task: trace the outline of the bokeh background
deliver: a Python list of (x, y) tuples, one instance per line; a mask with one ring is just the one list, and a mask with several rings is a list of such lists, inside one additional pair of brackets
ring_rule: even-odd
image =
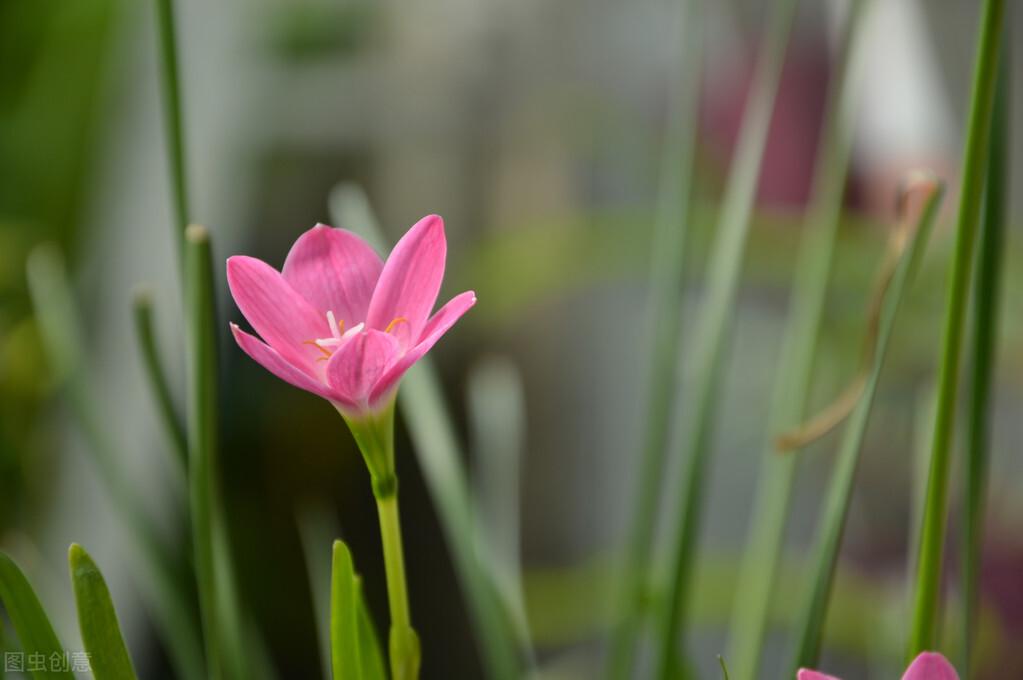
[[(612, 594), (607, 567), (622, 534), (638, 462), (646, 370), (645, 307), (651, 237), (673, 80), (679, 72), (678, 2), (443, 0), (412, 4), (383, 0), (183, 0), (177, 3), (189, 174), (194, 218), (212, 229), (217, 261), (242, 252), (280, 266), (293, 239), (316, 222), (329, 222), (328, 199), (338, 182), (363, 189), (391, 242), (427, 212), (445, 216), (450, 249), (444, 294), (475, 288), (481, 302), (434, 351), (475, 472), (485, 471), (486, 437), (473, 436), (467, 392), (487, 366), (510, 367), (525, 400), (516, 514), (500, 518), (521, 555), (529, 615), (539, 658), (554, 677), (592, 677)], [(131, 328), (131, 298), (140, 283), (151, 289), (175, 396), (184, 390), (183, 341), (152, 2), (5, 0), (0, 3), (0, 546), (23, 564), (67, 642), (77, 637), (64, 559), (69, 542), (82, 542), (104, 568), (142, 677), (170, 677), (166, 658), (138, 596), (123, 535), (45, 354), (26, 287), (25, 258), (41, 242), (57, 243), (71, 272), (95, 404), (115, 440), (121, 466), (174, 535), (184, 487), (162, 436)], [(378, 623), (387, 612), (379, 540), (367, 475), (347, 431), (328, 404), (279, 382), (242, 355), (225, 334), (223, 480), (243, 593), (281, 678), (315, 677), (319, 670), (314, 611), (297, 519), (312, 508), (333, 520), (356, 554)], [(745, 535), (793, 263), (844, 2), (802, 3), (788, 52), (761, 176), (718, 431), (700, 559), (697, 645), (709, 669), (724, 645), (732, 584)], [(893, 216), (894, 187), (906, 169), (927, 165), (951, 182), (953, 206), (979, 8), (966, 0), (878, 0), (864, 28), (869, 44), (843, 219), (815, 381), (816, 403), (825, 404), (855, 369), (869, 286)], [(902, 631), (913, 460), (935, 372), (952, 226), (946, 214), (903, 312), (874, 412), (851, 514), (825, 657), (831, 669), (857, 677), (895, 677)], [(1023, 597), (1023, 341), (1020, 209), (1023, 172), (1010, 177), (1012, 201), (994, 420), (992, 478), (983, 583), (985, 664), (1023, 678)], [(768, 5), (760, 0), (731, 0), (709, 4), (685, 318), (695, 318), (705, 259)], [(406, 436), (399, 430), (399, 461), (413, 613), (425, 648), (424, 678), (476, 678), (483, 672), (450, 560)], [(831, 436), (809, 450), (798, 481), (782, 588), (798, 589), (800, 560), (812, 537), (836, 439)], [(764, 678), (779, 669), (789, 612), (777, 611)], [(1023, 122), (1023, 54), (1015, 51), (1013, 129)], [(242, 320), (221, 284), (221, 322)], [(1010, 45), (1023, 31), (1023, 14), (1010, 12)], [(1022, 133), (1012, 135), (1012, 167), (1023, 161)]]

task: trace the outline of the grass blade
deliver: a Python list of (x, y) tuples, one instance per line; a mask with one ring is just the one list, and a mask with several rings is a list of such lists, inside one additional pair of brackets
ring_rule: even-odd
[[(41, 604), (32, 587), (20, 569), (9, 556), (0, 551), (0, 597), (20, 641), (22, 653), (26, 659), (33, 655), (41, 655), (48, 661), (54, 657), (64, 659), (66, 653), (57, 636)], [(47, 665), (47, 672), (33, 672), (32, 676), (38, 680), (74, 680), (74, 676), (70, 671), (66, 671)]]
[(796, 0), (776, 0), (771, 10), (757, 65), (727, 186), (716, 239), (710, 261), (708, 289), (695, 325), (698, 330), (694, 352), (695, 374), (685, 402), (693, 411), (680, 478), (675, 487), (680, 495), (679, 517), (671, 533), (669, 587), (657, 631), (658, 677), (673, 677), (676, 665), (677, 645), (682, 631), (700, 523), (699, 518), (711, 442), (713, 420), (723, 361), (737, 295), (740, 271), (755, 198), (756, 188), (788, 39), (797, 4)]
[(522, 586), (519, 527), (521, 460), (526, 437), (526, 408), (521, 375), (509, 358), (489, 357), (476, 364), (469, 373), (467, 387), (467, 413), (471, 434), (473, 459), (475, 463), (474, 488), (474, 505), (477, 522), (477, 544), (494, 582), (509, 609), (521, 640), (530, 640)]
[(184, 144), (181, 96), (178, 72), (178, 55), (176, 33), (176, 26), (173, 0), (156, 0), (158, 34), (159, 32), (161, 80), (163, 96), (165, 127), (168, 147), (174, 219), (174, 239), (180, 259), (182, 248), (182, 235), (189, 222), (189, 206), (186, 176), (186, 158)]
[(684, 266), (687, 241), (702, 56), (702, 5), (700, 0), (688, 0), (683, 6), (679, 76), (673, 83), (673, 97), (662, 160), (658, 210), (652, 246), (648, 306), (648, 329), (650, 361), (642, 460), (632, 501), (633, 505), (625, 548), (621, 558), (621, 573), (616, 605), (618, 612), (610, 644), (607, 672), (609, 678), (625, 678), (632, 668), (647, 574), (643, 568), (650, 558), (661, 484), (676, 394), (680, 348)]
[(192, 606), (194, 594), (187, 576), (187, 567), (156, 539), (158, 533), (145, 510), (146, 505), (126, 478), (119, 463), (122, 457), (116, 450), (93, 395), (91, 378), (86, 369), (81, 352), (85, 344), (82, 339), (74, 304), (61, 256), (53, 246), (44, 245), (31, 252), (27, 263), (28, 285), (47, 355), (56, 379), (66, 392), (72, 413), (88, 443), (87, 448), (117, 518), (124, 523), (143, 584), (141, 591), (154, 622), (167, 646), (174, 668), (181, 677), (204, 677), (202, 645), (196, 630), (197, 615)]
[(361, 581), (357, 576), (356, 581), (356, 589), (358, 613), (358, 628), (362, 677), (361, 680), (387, 680), (386, 666), (377, 632), (364, 597)]
[(80, 632), (85, 649), (90, 658), (92, 675), (97, 680), (134, 680), (136, 676), (132, 662), (122, 637), (120, 627), (107, 585), (99, 569), (83, 548), (77, 544), (71, 544), (69, 551), (69, 565), (78, 614)]
[[(524, 641), (516, 639), (508, 624), (507, 606), (499, 599), (497, 589), (478, 558), (466, 472), (461, 462), (464, 458), (446, 407), (439, 380), (431, 361), (426, 356), (403, 378), (398, 404), (415, 445), (415, 454), (439, 517), (481, 646), (481, 654), (488, 677), (498, 680), (519, 680), (521, 673)], [(356, 185), (340, 184), (330, 193), (330, 210), (333, 221), (357, 232), (379, 252), (384, 252), (382, 235), (365, 195)]]
[(161, 362), (153, 326), (153, 304), (150, 294), (144, 290), (136, 294), (133, 303), (133, 317), (137, 343), (142, 355), (144, 372), (156, 403), (167, 438), (183, 469), (187, 469), (188, 450), (185, 429), (175, 408), (165, 371)]
[(972, 372), (968, 398), (969, 410), (964, 518), (963, 557), (963, 618), (962, 623), (964, 654), (963, 670), (966, 677), (971, 677), (980, 586), (980, 572), (984, 530), (984, 517), (990, 443), (989, 438), (990, 417), (989, 408), (992, 400), (994, 368), (997, 351), (1003, 249), (1007, 224), (1006, 213), (1008, 198), (1008, 168), (1007, 151), (1009, 147), (1008, 113), (1010, 61), (1007, 44), (1003, 46), (993, 109), (976, 277), (972, 318), (973, 334)]
[(252, 677), (246, 672), (246, 652), (241, 640), (243, 632), (220, 491), (218, 463), (219, 439), (219, 404), (217, 343), (214, 277), (212, 270), (211, 247), (208, 231), (199, 225), (190, 225), (185, 235), (185, 297), (187, 317), (189, 488), (194, 553), (201, 615), (210, 677), (235, 679)]
[(947, 513), (951, 445), (954, 425), (964, 325), (979, 211), (984, 183), (1000, 41), (1003, 33), (1004, 0), (985, 0), (978, 44), (967, 136), (965, 145), (961, 194), (957, 219), (957, 231), (948, 296), (938, 387), (938, 396), (927, 491), (917, 566), (916, 587), (907, 659), (934, 648), (938, 616), (938, 605)]
[(331, 650), (331, 660), (334, 680), (362, 680), (362, 665), (360, 659), (358, 599), (358, 586), (350, 551), (342, 541), (336, 540), (333, 545), (331, 581), (331, 621), (330, 628)]
[(820, 522), (809, 582), (811, 586), (801, 607), (797, 632), (797, 648), (789, 677), (794, 677), (798, 668), (815, 666), (818, 658), (825, 619), (861, 448), (889, 341), (904, 292), (914, 275), (930, 234), (944, 190), (938, 186), (930, 194), (924, 206), (908, 249), (902, 254), (886, 291), (878, 319), (872, 365), (861, 396), (845, 425), (836, 463), (825, 499), (824, 513)]
[[(837, 78), (830, 88), (813, 184), (812, 198), (804, 222), (790, 295), (790, 310), (782, 346), (768, 421), (771, 433), (796, 426), (804, 417), (811, 385), (811, 376), (841, 211), (850, 153), (860, 72), (856, 49), (856, 40), (868, 0), (854, 0), (845, 25), (836, 68)], [(773, 445), (761, 459), (761, 471), (753, 507), (750, 530), (734, 601), (729, 656), (733, 674), (739, 680), (757, 677), (776, 571), (783, 547), (791, 493), (798, 457), (773, 455)]]

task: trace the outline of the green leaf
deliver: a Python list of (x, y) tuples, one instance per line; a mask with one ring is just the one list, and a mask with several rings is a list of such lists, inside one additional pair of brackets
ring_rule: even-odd
[(331, 582), (331, 596), (330, 637), (333, 680), (386, 680), (385, 662), (373, 622), (363, 597), (360, 577), (355, 572), (354, 565), (350, 550), (341, 540), (335, 540), (333, 546)]
[[(57, 636), (37, 596), (23, 573), (10, 557), (0, 551), (0, 597), (18, 636), (25, 659), (33, 655), (42, 655), (48, 660), (55, 655), (66, 660), (66, 653)], [(48, 664), (45, 672), (31, 673), (36, 680), (75, 680), (72, 673)]]
[(949, 283), (938, 386), (937, 404), (926, 500), (918, 552), (916, 585), (907, 660), (923, 651), (935, 649), (947, 518), (949, 481), (961, 358), (977, 228), (985, 179), (1000, 46), (1002, 39), (1006, 0), (986, 0), (983, 8), (974, 71), (969, 120), (962, 165), (963, 170), (952, 267)]
[(961, 542), (962, 590), (964, 603), (962, 623), (964, 657), (961, 667), (969, 678), (974, 666), (977, 616), (979, 603), (981, 557), (983, 542), (990, 441), (989, 435), (999, 323), (999, 317), (1008, 195), (1008, 171), (1007, 150), (1009, 146), (1008, 114), (1010, 61), (1008, 45), (1004, 38), (994, 103), (975, 286), (972, 322), (973, 345), (968, 402), (969, 409), (966, 476), (963, 509), (963, 538)]
[[(789, 297), (789, 310), (773, 386), (768, 421), (772, 436), (803, 420), (812, 382), (812, 373), (841, 214), (862, 70), (859, 54), (865, 41), (857, 39), (867, 0), (857, 0), (850, 6), (835, 71), (839, 75), (829, 89), (827, 108), (814, 175), (812, 199), (805, 213)], [(770, 606), (789, 515), (791, 493), (798, 465), (798, 456), (777, 456), (769, 440), (758, 462), (760, 467), (749, 531), (733, 607), (728, 656), (736, 678), (757, 678), (766, 633)]]
[[(692, 323), (697, 332), (690, 361), (693, 375), (682, 401), (693, 413), (686, 426), (682, 461), (677, 479), (669, 481), (671, 493), (678, 496), (678, 514), (669, 525), (669, 586), (665, 603), (656, 622), (656, 677), (675, 678), (679, 643), (684, 634), (700, 529), (703, 498), (712, 447), (716, 409), (739, 287), (741, 270), (750, 226), (760, 170), (789, 37), (797, 4), (796, 0), (775, 0), (769, 12), (749, 99), (744, 112), (740, 134), (730, 171), (709, 263), (706, 290), (698, 318)], [(639, 557), (640, 563), (653, 564), (655, 560), (648, 554)]]
[(118, 621), (107, 585), (99, 569), (85, 550), (79, 544), (71, 544), (68, 556), (69, 564), (78, 613), (80, 631), (85, 649), (90, 656), (91, 669), (95, 680), (132, 680), (136, 678), (132, 662), (124, 643)]
[(361, 676), (360, 649), (358, 627), (358, 587), (350, 551), (342, 541), (336, 539), (333, 545), (331, 587), (331, 654), (333, 674), (333, 680), (360, 680)]
[(361, 579), (356, 575), (356, 583), (358, 615), (359, 651), (362, 675), (362, 680), (386, 680), (387, 676), (384, 659), (374, 623), (365, 601), (363, 593)]
[(826, 497), (808, 581), (810, 585), (801, 608), (797, 633), (797, 648), (788, 677), (795, 677), (797, 668), (816, 666), (841, 543), (861, 449), (887, 348), (905, 288), (914, 275), (934, 222), (944, 190), (939, 186), (929, 196), (919, 219), (917, 228), (906, 251), (902, 254), (883, 299), (870, 371), (861, 395), (845, 426), (836, 463)]

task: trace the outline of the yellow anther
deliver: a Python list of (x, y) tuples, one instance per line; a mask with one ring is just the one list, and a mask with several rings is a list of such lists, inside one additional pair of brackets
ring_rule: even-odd
[(384, 333), (390, 333), (392, 329), (396, 326), (401, 323), (408, 323), (407, 318), (399, 316), (392, 320), (386, 328)]
[(323, 347), (319, 344), (317, 340), (306, 340), (302, 342), (305, 344), (312, 345), (321, 351), (325, 356), (320, 358), (321, 360), (328, 358), (333, 355), (329, 350)]

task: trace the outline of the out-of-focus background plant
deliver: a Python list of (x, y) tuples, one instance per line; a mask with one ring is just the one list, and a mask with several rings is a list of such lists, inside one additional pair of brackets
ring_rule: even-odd
[[(221, 486), (245, 619), (247, 662), (288, 678), (317, 677), (323, 603), (316, 584), (336, 534), (352, 548), (370, 610), (384, 623), (387, 603), (373, 499), (357, 449), (331, 407), (270, 377), (227, 342), (226, 320), (241, 320), (223, 285), (223, 258), (242, 251), (280, 266), (291, 242), (317, 221), (362, 230), (377, 222), (388, 245), (424, 213), (444, 215), (450, 249), (444, 294), (474, 288), (481, 302), (433, 353), (468, 475), (475, 519), (462, 527), (489, 556), (514, 629), (532, 638), (532, 662), (549, 678), (596, 676), (616, 612), (616, 559), (629, 529), (650, 415), (649, 288), (665, 281), (668, 308), (681, 314), (679, 380), (664, 383), (680, 402), (666, 413), (663, 465), (654, 470), (669, 485), (650, 516), (675, 519), (688, 455), (705, 372), (715, 394), (706, 468), (697, 478), (703, 501), (686, 612), (689, 660), (709, 677), (726, 651), (751, 516), (775, 433), (824, 407), (859, 368), (865, 309), (893, 225), (898, 184), (911, 168), (931, 168), (949, 187), (914, 283), (908, 283), (866, 431), (823, 638), (825, 667), (848, 677), (894, 677), (903, 666), (930, 437), (980, 15), (977, 3), (911, 0), (798, 3), (789, 30), (780, 2), (391, 2), (306, 0), (208, 3), (182, 0), (176, 6), (190, 215), (212, 232), (221, 339)], [(131, 316), (140, 283), (145, 284), (174, 412), (185, 412), (184, 320), (163, 117), (155, 2), (12, 0), (0, 4), (0, 549), (18, 558), (68, 648), (81, 649), (62, 561), (70, 542), (85, 544), (104, 571), (138, 675), (157, 679), (182, 673), (148, 601), (130, 526), (91, 454), (98, 446), (181, 564), (189, 560), (183, 521), (189, 489), (147, 384)], [(990, 402), (990, 465), (973, 677), (1022, 677), (1023, 524), (1023, 341), (1019, 174), (1009, 173), (999, 322)], [(412, 446), (416, 424), (432, 416), (404, 412), (397, 433), (411, 608), (423, 644), (423, 678), (482, 678), (486, 665), (456, 552)], [(792, 475), (787, 530), (768, 609), (761, 677), (783, 677), (842, 427), (800, 452)], [(805, 413), (772, 415), (779, 362), (801, 236), (827, 227), (829, 204), (840, 208), (819, 333), (804, 370), (813, 371)], [(967, 406), (953, 443), (943, 649), (961, 662), (962, 552)], [(34, 313), (26, 271), (42, 276), (59, 251), (71, 283), (67, 340), (85, 368), (70, 379), (44, 338), (47, 321)], [(730, 292), (714, 253), (718, 234), (748, 221), (748, 243), (734, 254), (738, 286)], [(650, 599), (671, 588), (676, 537), (647, 521), (660, 575)], [(1019, 129), (1023, 53), (1015, 49), (1004, 68), (1009, 129)], [(677, 269), (650, 254), (664, 219), (687, 228)], [(710, 355), (699, 353), (717, 319), (705, 311), (717, 299), (729, 313)], [(1023, 133), (1001, 139), (1008, 167), (1020, 167)], [(765, 70), (771, 31), (778, 35), (776, 97)], [(1001, 39), (1011, 46), (1023, 16), (1009, 3)], [(762, 163), (750, 120), (756, 104), (763, 107)], [(742, 158), (751, 172), (745, 186), (729, 174)], [(843, 170), (829, 176), (814, 168), (821, 155)], [(749, 221), (741, 214), (744, 186), (755, 200)], [(100, 433), (83, 428), (82, 411), (101, 424)], [(640, 651), (640, 663), (654, 669), (657, 655)]]

